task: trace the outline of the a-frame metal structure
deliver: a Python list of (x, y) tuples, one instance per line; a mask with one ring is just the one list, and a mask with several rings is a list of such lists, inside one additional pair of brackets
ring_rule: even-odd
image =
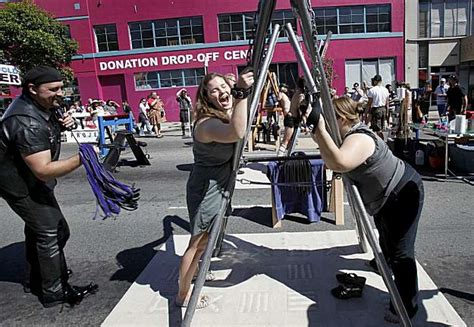
[[(311, 61), (311, 68), (309, 68), (291, 24), (285, 26), (290, 42), (294, 49), (299, 63), (303, 70), (306, 84), (310, 91), (312, 111), (321, 108), (326, 120), (327, 128), (338, 147), (341, 142), (334, 111), (318, 45), (315, 17), (309, 0), (291, 0), (291, 8), (300, 22), (304, 44)], [(233, 163), (233, 171), (230, 178), (235, 179), (242, 162), (242, 154), (256, 113), (259, 100), (265, 82), (280, 30), (280, 26), (275, 24), (270, 38), (266, 37), (271, 18), (276, 5), (276, 0), (260, 0), (255, 20), (256, 29), (252, 45), (250, 64), (253, 68), (256, 78), (253, 93), (249, 96), (248, 121), (245, 137), (236, 144)], [(366, 239), (374, 253), (377, 264), (390, 294), (393, 303), (403, 326), (411, 326), (411, 322), (408, 316), (371, 225), (358, 190), (348, 179), (344, 178), (346, 191), (355, 219), (361, 247), (363, 251), (367, 250)], [(210, 263), (214, 249), (219, 251), (225, 231), (225, 213), (231, 199), (234, 189), (227, 189), (217, 217), (210, 232), (208, 245), (204, 253), (200, 268), (189, 303), (186, 310), (182, 326), (190, 327)]]

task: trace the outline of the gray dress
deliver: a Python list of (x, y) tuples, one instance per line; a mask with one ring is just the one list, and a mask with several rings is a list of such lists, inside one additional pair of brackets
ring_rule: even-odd
[(194, 166), (187, 183), (187, 204), (190, 221), (191, 235), (195, 236), (203, 232), (209, 232), (214, 220), (217, 216), (218, 212), (223, 200), (223, 195), (228, 183), (232, 183), (230, 190), (233, 188), (235, 181), (229, 181), (232, 171), (232, 160), (235, 143), (219, 143), (215, 142), (207, 143), (202, 143), (194, 139), (193, 147), (194, 161)]

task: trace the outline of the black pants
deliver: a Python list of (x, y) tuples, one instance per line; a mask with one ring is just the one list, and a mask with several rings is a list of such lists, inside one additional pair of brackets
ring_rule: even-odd
[(30, 281), (32, 289), (36, 287), (41, 288), (42, 294), (55, 293), (62, 289), (62, 283), (67, 281), (67, 267), (63, 251), (70, 234), (68, 225), (60, 209), (53, 192), (49, 192), (45, 194), (33, 195), (23, 198), (18, 199), (14, 198), (7, 198), (7, 203), (25, 222), (25, 234), (26, 258), (30, 266)]
[[(406, 163), (406, 169), (401, 181), (398, 184), (381, 210), (374, 216), (374, 220), (379, 233), (379, 241), (384, 255), (393, 272), (394, 280), (408, 314), (411, 318), (416, 312), (418, 307), (417, 302), (418, 287), (417, 272), (414, 250), (416, 236), (418, 224), (424, 200), (424, 193), (423, 184), (421, 178), (415, 170)], [(390, 309), (394, 311), (392, 304)]]

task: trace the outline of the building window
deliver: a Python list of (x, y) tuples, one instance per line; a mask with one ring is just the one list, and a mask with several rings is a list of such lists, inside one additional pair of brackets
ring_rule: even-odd
[(345, 78), (346, 86), (351, 87), (356, 81), (360, 85), (365, 82), (369, 87), (371, 84), (371, 79), (377, 74), (382, 75), (382, 84), (394, 84), (395, 80), (395, 58), (378, 58), (376, 59), (358, 59), (346, 60), (345, 65)]
[(253, 37), (252, 33), (254, 28), (254, 13), (246, 13), (244, 14), (227, 14), (218, 16), (219, 30), (219, 40), (222, 41), (247, 40)]
[(184, 45), (187, 44), (204, 43), (204, 37), (202, 19), (201, 17), (188, 17), (184, 18), (151, 21), (135, 22), (129, 24), (131, 43), (133, 49), (166, 46)]
[(280, 24), (281, 30), (279, 36), (280, 37), (285, 37), (286, 35), (286, 29), (284, 29), (284, 27), (287, 23), (291, 23), (292, 27), (296, 32), (296, 25), (297, 27), (296, 19), (293, 14), (294, 13), (290, 10), (282, 10), (278, 11), (274, 11), (271, 21), (270, 30), (270, 34), (273, 30), (273, 26), (276, 24)]
[[(226, 14), (218, 16), (219, 28), (219, 39), (221, 42), (225, 41), (248, 40), (253, 37), (254, 23), (254, 19), (255, 13), (246, 13), (242, 14)], [(291, 10), (280, 10), (273, 13), (269, 29), (270, 33), (272, 32), (274, 24), (279, 24), (282, 28), (278, 37), (282, 37), (286, 36), (286, 32), (283, 28), (285, 24), (290, 23), (296, 31), (296, 19)]]
[(174, 87), (186, 87), (199, 85), (205, 74), (204, 68), (198, 68), (196, 69), (191, 69), (169, 70), (163, 71), (143, 72), (134, 74), (136, 88), (137, 90), (150, 89), (156, 89)]
[(346, 6), (334, 8), (333, 7), (319, 8), (314, 9), (318, 33), (326, 35), (330, 31), (335, 34), (371, 33), (384, 32), (391, 32), (391, 9), (390, 5), (369, 5), (367, 6)]
[(337, 8), (323, 8), (319, 9), (314, 10), (315, 15), (318, 34), (326, 35), (330, 31), (335, 34), (339, 33), (338, 32), (338, 21)]
[(116, 28), (115, 24), (109, 24), (105, 25), (100, 25), (94, 26), (95, 35), (96, 37), (97, 51), (100, 52), (110, 51), (114, 51), (119, 49), (118, 45), (118, 41)]
[(469, 0), (420, 0), (419, 5), (419, 27), (419, 37), (426, 38), (433, 38), (459, 36), (464, 36), (468, 34)]
[(68, 39), (72, 39), (71, 34), (71, 32), (70, 25), (64, 24), (63, 23), (64, 27), (64, 33), (65, 37), (70, 38)]
[(389, 5), (384, 5), (380, 6), (366, 6), (366, 30), (368, 33), (375, 32), (391, 32), (391, 11)]

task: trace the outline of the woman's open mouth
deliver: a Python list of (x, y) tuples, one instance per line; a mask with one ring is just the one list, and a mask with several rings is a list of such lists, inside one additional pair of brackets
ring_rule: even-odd
[(229, 94), (227, 93), (225, 93), (219, 97), (219, 101), (221, 105), (225, 108), (228, 108), (231, 104), (231, 99)]

